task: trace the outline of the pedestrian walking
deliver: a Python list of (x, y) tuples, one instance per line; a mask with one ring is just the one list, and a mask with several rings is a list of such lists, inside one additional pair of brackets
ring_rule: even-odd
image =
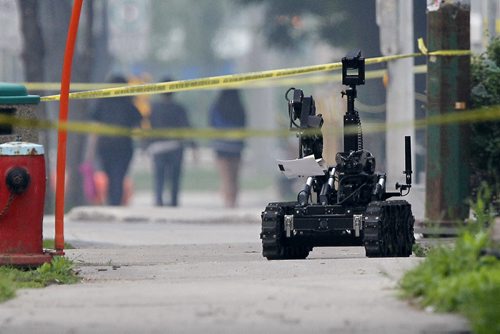
[[(165, 185), (168, 184), (170, 188), (170, 198), (166, 205), (173, 206), (178, 206), (179, 202), (178, 200), (181, 180), (184, 151), (186, 146), (191, 148), (196, 162), (197, 146), (195, 142), (191, 140), (185, 140), (178, 138), (152, 140), (148, 148), (148, 152), (152, 155), (153, 161), (154, 189), (155, 203), (158, 207), (166, 204), (163, 198)], [(182, 105), (176, 102), (173, 98), (174, 93), (166, 93), (161, 95), (161, 100), (153, 104), (150, 119), (152, 129), (162, 128), (169, 129), (182, 128), (186, 129), (191, 127), (186, 110)], [(173, 81), (170, 77), (162, 79), (162, 82)]]
[[(243, 140), (218, 139), (212, 142), (212, 146), (214, 150), (218, 169), (221, 179), (221, 190), (225, 207), (232, 208), (236, 207), (237, 200), (239, 189), (239, 176), (242, 153), (244, 146)], [(218, 129), (233, 129), (244, 128), (246, 124), (246, 119), (245, 110), (238, 90), (230, 89), (221, 91), (221, 92), (211, 107), (209, 114), (209, 122), (210, 126)]]
[[(107, 203), (110, 205), (121, 205), (123, 197), (123, 185), (133, 153), (133, 142), (131, 137), (127, 136), (98, 136), (96, 146), (96, 153), (102, 168), (108, 179), (108, 194)], [(140, 113), (133, 104), (131, 97), (118, 97), (99, 100), (95, 108), (93, 119), (98, 122), (110, 125), (129, 128), (139, 127), (141, 122), (142, 117)], [(109, 82), (119, 84), (127, 84), (126, 78), (120, 75), (114, 75)]]

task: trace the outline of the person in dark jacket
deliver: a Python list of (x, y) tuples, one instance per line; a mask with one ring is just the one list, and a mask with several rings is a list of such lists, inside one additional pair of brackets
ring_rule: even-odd
[[(242, 152), (245, 143), (241, 140), (216, 139), (212, 142), (212, 146), (215, 152), (217, 164), (221, 178), (221, 189), (225, 207), (232, 208), (236, 206), (237, 199), (239, 188), (239, 174)], [(238, 90), (234, 89), (228, 89), (221, 92), (210, 109), (209, 118), (209, 126), (220, 129), (231, 129), (244, 128), (246, 124), (246, 119), (245, 110)]]
[[(170, 184), (170, 197), (167, 205), (172, 206), (178, 206), (178, 199), (182, 169), (182, 165), (185, 147), (190, 146), (193, 150), (195, 156), (197, 147), (194, 141), (188, 141), (174, 138), (170, 139), (159, 139), (151, 141), (147, 151), (153, 156), (154, 191), (155, 195), (155, 205), (160, 206), (166, 205), (163, 196), (165, 184)], [(150, 119), (152, 129), (159, 128), (189, 128), (191, 127), (186, 110), (183, 106), (173, 100), (173, 93), (166, 93), (161, 95), (161, 101), (153, 103)], [(162, 79), (162, 82), (173, 81), (170, 77)]]
[[(133, 145), (132, 138), (128, 136), (101, 136), (97, 138), (96, 149), (96, 153), (101, 163), (101, 165), (108, 178), (108, 197), (107, 201), (109, 205), (121, 205), (123, 196), (123, 184), (133, 153)], [(109, 125), (130, 128), (139, 127), (142, 119), (141, 114), (133, 104), (131, 97), (119, 97), (113, 98), (100, 99), (97, 103), (93, 117), (95, 121)], [(109, 82), (127, 84), (126, 79), (120, 75), (114, 75)]]

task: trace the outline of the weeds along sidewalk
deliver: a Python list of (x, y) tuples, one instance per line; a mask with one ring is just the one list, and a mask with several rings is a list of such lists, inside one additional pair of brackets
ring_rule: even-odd
[[(432, 247), (429, 251), (425, 260), (415, 268), (406, 273), (400, 283), (402, 290), (407, 297), (415, 299), (420, 306), (444, 312), (458, 312), (468, 318), (475, 333), (500, 333), (500, 258), (488, 254), (487, 250), (495, 249), (499, 246), (492, 238), (493, 227), (498, 228), (494, 224), (491, 212), (480, 198), (472, 207), (476, 214), (476, 221), (470, 221), (467, 227), (461, 231), (453, 245), (440, 245)], [(495, 220), (500, 224), (500, 217)]]
[(73, 268), (73, 262), (64, 257), (54, 257), (51, 263), (47, 263), (35, 269), (25, 269), (6, 266), (0, 267), (0, 303), (15, 297), (16, 290), (23, 288), (40, 288), (55, 284), (71, 284), (79, 282), (80, 280)]

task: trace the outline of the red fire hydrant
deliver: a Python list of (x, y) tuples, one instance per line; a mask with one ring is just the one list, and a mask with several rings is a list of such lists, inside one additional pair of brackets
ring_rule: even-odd
[(11, 142), (0, 145), (0, 265), (7, 265), (35, 266), (51, 261), (51, 255), (43, 251), (43, 219), (46, 184), (44, 149), (42, 145), (23, 142)]

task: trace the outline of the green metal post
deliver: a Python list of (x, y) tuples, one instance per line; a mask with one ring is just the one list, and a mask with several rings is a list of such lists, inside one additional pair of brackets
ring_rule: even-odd
[[(426, 219), (440, 222), (462, 220), (468, 216), (468, 210), (467, 199), (469, 195), (468, 136), (468, 126), (457, 124), (440, 125), (430, 125), (427, 129), (426, 205)], [(428, 117), (440, 117), (467, 108), (470, 94), (470, 57), (435, 57), (431, 56), (428, 60), (428, 75), (427, 79)], [(429, 6), (427, 15), (428, 19), (427, 42), (429, 50), (463, 49), (470, 50), (470, 3), (466, 1), (449, 1), (444, 4)]]

